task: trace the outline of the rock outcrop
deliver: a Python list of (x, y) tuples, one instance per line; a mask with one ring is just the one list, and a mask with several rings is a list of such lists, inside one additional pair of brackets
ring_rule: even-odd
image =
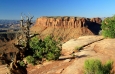
[(56, 39), (61, 38), (61, 39), (66, 41), (72, 38), (76, 38), (80, 36), (87, 35), (95, 35), (96, 33), (96, 36), (101, 29), (100, 26), (101, 26), (100, 24), (102, 20), (100, 19), (102, 18), (95, 18), (89, 19), (91, 18), (71, 17), (41, 17), (37, 19), (35, 24), (31, 29), (32, 31), (37, 32), (42, 36), (40, 37), (44, 37), (43, 38), (48, 35), (53, 35)]
[(103, 37), (101, 36), (84, 36), (80, 37), (76, 39), (72, 39), (68, 41), (62, 45), (62, 53), (61, 51), (62, 55), (70, 55), (74, 52), (76, 52), (74, 51), (79, 49), (77, 48), (81, 48), (95, 42), (103, 39)]
[(41, 26), (50, 27), (58, 27), (71, 28), (71, 27), (73, 28), (77, 28), (80, 27), (78, 28), (84, 27), (88, 27), (91, 23), (95, 23), (100, 24), (102, 22), (101, 18), (90, 18), (92, 19), (86, 18), (72, 17), (41, 17), (36, 20), (36, 24), (34, 25), (38, 26), (37, 25)]

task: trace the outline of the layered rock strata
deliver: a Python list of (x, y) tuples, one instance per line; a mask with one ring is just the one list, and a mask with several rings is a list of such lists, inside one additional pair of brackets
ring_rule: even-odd
[(73, 27), (71, 28), (76, 28), (87, 27), (92, 24), (93, 26), (94, 23), (99, 24), (102, 22), (101, 18), (90, 18), (92, 19), (87, 18), (73, 17), (41, 17), (37, 19), (36, 22), (36, 26), (39, 25), (39, 26), (52, 27), (58, 27), (69, 28)]

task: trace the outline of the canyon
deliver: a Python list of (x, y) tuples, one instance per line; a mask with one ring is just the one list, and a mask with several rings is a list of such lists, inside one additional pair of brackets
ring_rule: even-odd
[[(59, 60), (53, 61), (44, 61), (43, 64), (36, 65), (34, 66), (30, 64), (27, 65), (27, 68), (28, 74), (83, 74), (84, 68), (84, 63), (86, 59), (91, 59), (89, 58), (97, 59), (101, 60), (102, 63), (104, 63), (108, 60), (112, 60), (113, 62), (113, 67), (112, 71), (114, 71), (115, 73), (114, 50), (114, 41), (115, 39), (106, 39), (102, 37), (104, 36), (99, 36), (99, 32), (101, 31), (101, 25), (102, 19), (98, 17), (97, 18), (93, 18), (75, 17), (48, 17), (44, 16), (44, 17), (37, 18), (35, 23), (31, 28), (31, 33), (35, 33), (40, 35), (38, 36), (41, 38), (47, 37), (45, 36), (50, 35), (54, 37), (54, 39), (58, 40), (59, 39), (62, 43), (62, 50), (61, 54), (62, 54), (59, 58)], [(8, 34), (3, 40), (2, 38), (1, 43), (5, 43), (0, 49), (5, 49), (6, 53), (12, 52), (16, 52), (17, 49), (11, 44), (15, 42), (15, 35), (12, 35), (10, 39), (10, 37)], [(6, 72), (6, 65), (1, 65), (0, 68), (0, 70), (3, 70), (0, 73), (5, 74)], [(78, 51), (79, 52), (74, 52), (74, 48), (77, 46), (83, 47), (82, 50)], [(74, 57), (71, 55), (75, 55)], [(0, 37), (3, 38), (3, 36)], [(6, 39), (6, 43), (5, 41)], [(2, 50), (1, 51), (2, 53)]]
[[(81, 36), (95, 35), (99, 35), (98, 34), (101, 29), (100, 26), (101, 28), (101, 22), (102, 22), (101, 18), (92, 18), (76, 17), (69, 17), (65, 16), (67, 17), (43, 17), (37, 18), (35, 23), (31, 28), (31, 33), (36, 33), (38, 34), (39, 32), (39, 37), (43, 39), (44, 38), (49, 35), (52, 35), (53, 36), (55, 40), (59, 40), (63, 43), (64, 43), (69, 40), (71, 39), (75, 39)], [(0, 48), (0, 52), (3, 52), (4, 50), (8, 53), (11, 52), (15, 52), (17, 50), (13, 45), (14, 42), (15, 44), (16, 40), (16, 34), (1, 34), (0, 37), (0, 44), (1, 44)]]

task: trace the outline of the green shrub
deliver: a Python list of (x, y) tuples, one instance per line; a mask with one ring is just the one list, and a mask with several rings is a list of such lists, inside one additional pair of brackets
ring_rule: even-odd
[(30, 42), (30, 47), (32, 48), (33, 52), (34, 52), (33, 57), (38, 59), (40, 61), (41, 59), (41, 62), (43, 58), (44, 60), (44, 58), (48, 60), (57, 60), (58, 59), (60, 55), (60, 50), (61, 52), (59, 45), (58, 47), (59, 43), (60, 42), (57, 42), (54, 40), (53, 39), (51, 36), (47, 36), (44, 40), (39, 39), (36, 37), (32, 38)]
[(76, 45), (75, 50), (79, 51), (83, 49), (83, 47), (81, 46), (77, 46)]
[(115, 16), (107, 18), (102, 21), (102, 27), (101, 25), (102, 30), (102, 34), (104, 37), (115, 38)]
[(19, 62), (20, 66), (26, 67), (26, 63), (25, 65), (24, 61), (21, 61)]
[(32, 56), (28, 56), (26, 57), (27, 63), (29, 63), (33, 65), (35, 65), (35, 58)]
[(84, 74), (111, 74), (112, 66), (113, 62), (109, 60), (110, 61), (108, 61), (103, 65), (100, 60), (95, 59), (97, 60), (91, 59), (89, 59), (85, 61), (84, 66), (85, 71)]

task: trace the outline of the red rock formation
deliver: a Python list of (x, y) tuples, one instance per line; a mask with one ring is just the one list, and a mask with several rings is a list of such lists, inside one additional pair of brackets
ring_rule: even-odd
[(102, 22), (101, 18), (93, 18), (89, 20), (92, 22), (94, 22), (100, 24)]
[(64, 27), (68, 28), (73, 27), (71, 28), (76, 28), (81, 27), (79, 28), (84, 27), (89, 24), (86, 23), (88, 22), (92, 22), (100, 24), (102, 22), (101, 18), (93, 18), (89, 20), (87, 18), (83, 18), (71, 17), (41, 17), (36, 20), (36, 24), (35, 25), (43, 26), (48, 27)]
[(97, 25), (101, 23), (101, 19), (99, 18), (92, 18), (94, 19), (84, 18), (73, 17), (69, 17), (65, 16), (67, 17), (41, 17), (37, 19), (35, 25), (30, 29), (33, 31), (35, 31), (41, 34), (42, 36), (40, 37), (44, 37), (50, 34), (54, 34), (53, 35), (58, 38), (64, 38), (62, 39), (67, 40), (69, 39), (78, 37), (82, 35), (89, 35), (98, 34), (98, 30), (93, 28), (96, 28), (96, 26), (100, 27), (100, 25)]

